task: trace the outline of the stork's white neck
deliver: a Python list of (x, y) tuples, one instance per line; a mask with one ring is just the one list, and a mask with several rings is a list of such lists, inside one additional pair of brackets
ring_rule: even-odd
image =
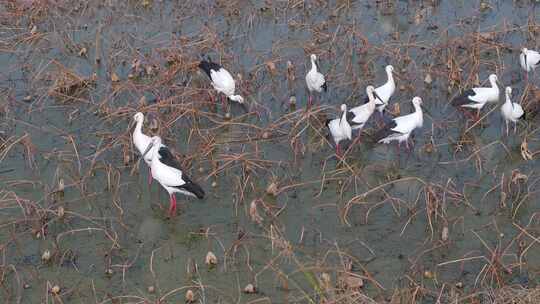
[(393, 83), (394, 83), (394, 81), (393, 72), (391, 71), (387, 71), (387, 74), (388, 82)]
[(374, 106), (376, 104), (376, 100), (374, 96), (373, 92), (369, 91), (367, 92), (368, 96), (368, 102), (369, 104)]
[(413, 105), (415, 109), (415, 113), (416, 112), (422, 113), (422, 109), (420, 104), (414, 103)]
[(347, 109), (345, 108), (342, 114), (340, 121), (340, 126), (345, 120), (346, 122), (346, 119)]
[(311, 70), (317, 71), (317, 66), (315, 61), (314, 58), (311, 58), (311, 63), (312, 65)]
[(511, 98), (509, 93), (507, 92), (505, 92), (506, 99), (505, 102), (510, 104), (511, 102)]
[(136, 122), (136, 124), (134, 132), (139, 134), (142, 133), (142, 124), (143, 122), (139, 120), (139, 121)]

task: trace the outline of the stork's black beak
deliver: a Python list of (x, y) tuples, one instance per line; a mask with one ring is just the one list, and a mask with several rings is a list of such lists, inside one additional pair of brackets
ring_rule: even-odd
[(145, 151), (142, 156), (143, 157), (145, 157), (148, 152), (150, 151), (154, 144), (155, 143), (151, 142), (150, 143), (147, 147)]
[(380, 98), (376, 92), (377, 91), (373, 91), (373, 96), (374, 94), (375, 99), (380, 99), (378, 100), (383, 101), (382, 98)]

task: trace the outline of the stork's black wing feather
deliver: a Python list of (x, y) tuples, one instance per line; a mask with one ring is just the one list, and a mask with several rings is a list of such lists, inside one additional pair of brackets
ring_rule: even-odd
[(176, 159), (170, 150), (166, 147), (161, 147), (158, 151), (160, 157), (160, 161), (164, 164), (170, 167), (176, 168), (182, 172), (182, 180), (186, 183), (179, 186), (174, 186), (174, 187), (185, 190), (194, 194), (197, 198), (202, 199), (205, 194), (203, 189), (197, 184), (192, 181), (185, 173), (180, 164)]
[(329, 128), (329, 126), (330, 122), (334, 119), (326, 119), (325, 124), (325, 126)]
[(335, 120), (333, 119), (326, 119), (325, 124), (326, 128), (327, 126), (328, 132), (326, 134), (326, 139), (330, 140), (331, 136), (331, 132), (329, 124), (330, 124), (332, 120)]
[(376, 132), (373, 136), (376, 142), (380, 141), (380, 140), (389, 136), (393, 134), (400, 133), (398, 132), (391, 130), (397, 126), (395, 120), (391, 120), (391, 121), (387, 123), (384, 127)]
[(347, 122), (348, 122), (351, 127), (359, 125), (363, 125), (360, 123), (354, 122), (353, 120), (356, 116), (353, 112), (349, 111), (348, 111), (346, 115)]
[(197, 184), (190, 179), (187, 175), (183, 174), (182, 179), (186, 183), (180, 186), (176, 186), (176, 188), (182, 189), (194, 194), (198, 199), (203, 199), (205, 195), (205, 193), (203, 189)]
[(175, 168), (181, 171), (183, 171), (180, 164), (176, 159), (172, 153), (167, 147), (163, 146), (158, 150), (158, 152), (160, 157), (160, 161), (167, 166)]
[(222, 68), (222, 66), (216, 63), (209, 61), (201, 60), (198, 66), (201, 69), (211, 78), (211, 71), (213, 70), (217, 72), (218, 71)]
[(459, 106), (473, 102), (473, 101), (468, 98), (473, 97), (477, 94), (471, 89), (468, 89), (460, 95), (454, 98), (451, 103), (454, 106)]

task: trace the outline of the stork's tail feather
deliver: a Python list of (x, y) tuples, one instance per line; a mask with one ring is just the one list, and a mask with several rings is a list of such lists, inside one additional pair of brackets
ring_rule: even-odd
[(455, 98), (451, 101), (451, 104), (456, 107), (459, 106), (469, 103), (471, 103), (470, 102), (466, 96), (459, 96)]
[(376, 143), (383, 139), (396, 132), (391, 130), (397, 126), (397, 125), (394, 120), (391, 120), (390, 122), (386, 124), (383, 128), (374, 133), (372, 137)]
[(454, 98), (451, 102), (452, 105), (457, 107), (462, 105), (467, 104), (472, 102), (469, 98), (469, 96), (475, 95), (474, 91), (470, 90), (467, 90), (458, 96)]
[(205, 193), (203, 189), (197, 184), (191, 181), (190, 181), (179, 187), (191, 193), (199, 199), (203, 199), (205, 195)]
[(201, 60), (198, 66), (199, 68), (205, 72), (208, 76), (209, 77), (211, 77), (211, 61)]
[(326, 127), (328, 131), (326, 134), (326, 138), (328, 139), (332, 138), (331, 137), (330, 122), (334, 119), (326, 119), (324, 124), (325, 124)]
[(325, 83), (322, 85), (322, 89), (323, 88), (326, 93), (328, 89), (327, 85), (327, 82), (323, 82)]
[(384, 138), (385, 138), (391, 134), (391, 131), (385, 127), (385, 128), (379, 130), (373, 134), (372, 138), (374, 142), (378, 142)]

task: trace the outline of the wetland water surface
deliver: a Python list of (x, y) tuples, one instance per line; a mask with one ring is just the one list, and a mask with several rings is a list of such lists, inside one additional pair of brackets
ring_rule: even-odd
[[(448, 103), (461, 89), (482, 83), (494, 72), (502, 83), (514, 87), (514, 98), (532, 112), (538, 102), (539, 77), (530, 75), (528, 87), (517, 62), (520, 47), (539, 48), (539, 8), (535, 1), (181, 1), (80, 1), (0, 1), (0, 250), (2, 254), (1, 296), (5, 303), (182, 303), (189, 288), (200, 303), (297, 302), (342, 302), (443, 303), (482, 300), (489, 304), (501, 287), (517, 284), (532, 290), (540, 280), (538, 173), (538, 118), (533, 115), (511, 137), (503, 137), (498, 104), (487, 105), (479, 124), (468, 121)], [(398, 87), (388, 111), (395, 114), (410, 113), (412, 96), (422, 96), (426, 112), (423, 130), (415, 134), (413, 153), (373, 143), (370, 136), (378, 125), (370, 122), (358, 144), (350, 148), (339, 163), (321, 122), (337, 115), (340, 103), (356, 106), (363, 99), (365, 85), (385, 82), (384, 65), (394, 65)], [(132, 146), (133, 115), (140, 110), (147, 116), (143, 132), (161, 135), (178, 156), (189, 175), (206, 189), (206, 199), (199, 201), (179, 196), (179, 213), (172, 219), (167, 217), (168, 195), (156, 182), (147, 187), (147, 169)], [(206, 77), (196, 69), (201, 56), (210, 56), (232, 72), (250, 110), (246, 113), (234, 103), (225, 110), (218, 99), (215, 105), (209, 97), (215, 94)], [(329, 92), (315, 97), (315, 106), (306, 112), (305, 76), (311, 52), (320, 55), (319, 67), (328, 80)], [(209, 250), (217, 256), (218, 264), (210, 268), (204, 261)], [(247, 284), (254, 284), (258, 293), (242, 293)]]

